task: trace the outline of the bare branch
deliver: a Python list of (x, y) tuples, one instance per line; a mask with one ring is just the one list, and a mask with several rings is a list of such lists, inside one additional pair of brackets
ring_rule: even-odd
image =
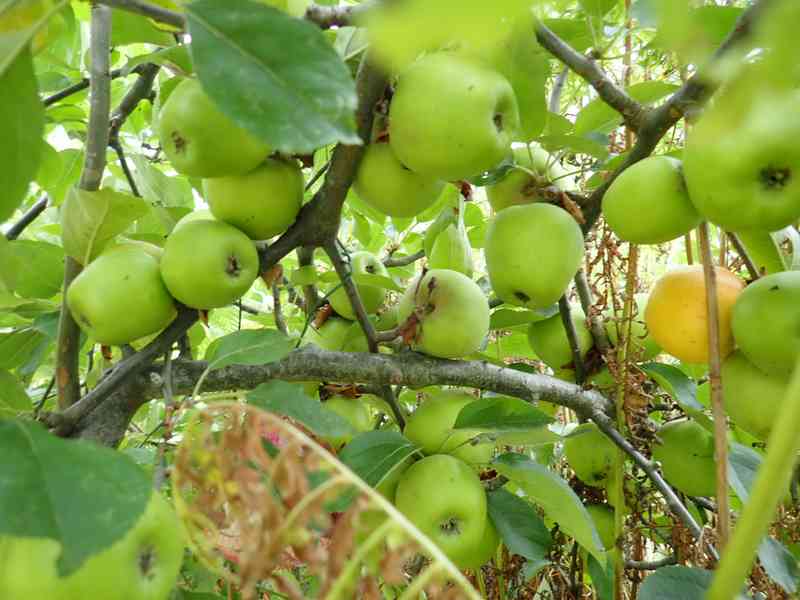
[(425, 257), (425, 253), (424, 250), (420, 250), (415, 253), (407, 256), (395, 257), (392, 255), (385, 257), (382, 261), (386, 268), (406, 266), (411, 264)]
[(273, 302), (273, 315), (276, 327), (279, 331), (285, 335), (288, 334), (287, 324), (283, 313), (280, 295), (280, 289), (277, 283), (273, 283), (271, 287)]
[[(99, 189), (106, 164), (106, 149), (108, 144), (110, 101), (110, 44), (111, 10), (101, 5), (92, 5), (91, 13), (90, 72), (90, 111), (85, 150), (85, 159), (79, 185), (82, 189), (92, 191)], [(56, 377), (59, 407), (65, 409), (80, 399), (79, 360), (80, 329), (70, 313), (66, 300), (68, 287), (83, 268), (73, 257), (66, 257), (65, 264), (62, 301), (57, 340), (56, 365)]]
[(752, 280), (756, 280), (760, 278), (761, 274), (738, 235), (732, 232), (726, 232), (727, 237), (731, 242), (745, 265)]
[(28, 226), (47, 208), (49, 200), (46, 195), (41, 198), (13, 225), (9, 229), (5, 235), (6, 239), (10, 241), (17, 239)]
[(629, 569), (640, 570), (656, 570), (662, 567), (678, 564), (676, 556), (672, 555), (659, 560), (647, 561), (625, 560), (625, 567)]
[(643, 117), (646, 113), (646, 109), (631, 97), (597, 66), (596, 62), (576, 51), (541, 22), (536, 24), (536, 37), (540, 44), (554, 56), (560, 60), (593, 87), (603, 101), (620, 113), (626, 125), (635, 131), (639, 129)]
[[(74, 94), (89, 88), (90, 84), (90, 79), (86, 77), (62, 90), (44, 98), (42, 102), (46, 107), (58, 102)], [(111, 80), (118, 78), (127, 74), (124, 69), (116, 69), (110, 72)], [(130, 71), (130, 73), (138, 72), (138, 66)]]

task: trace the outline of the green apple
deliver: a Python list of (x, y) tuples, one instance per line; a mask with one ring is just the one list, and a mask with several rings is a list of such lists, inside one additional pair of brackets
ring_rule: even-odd
[(797, 110), (798, 97), (796, 93), (776, 94), (754, 90), (745, 106), (737, 102), (732, 106), (726, 106), (724, 95), (700, 120), (690, 133), (684, 153), (684, 170), (690, 198), (699, 212), (707, 219), (730, 231), (757, 229), (775, 231), (792, 223), (800, 217), (800, 146), (794, 141), (800, 137), (800, 114)]
[[(542, 361), (553, 369), (558, 369), (566, 367), (574, 362), (572, 352), (560, 313), (544, 320), (531, 323), (528, 330), (528, 340), (533, 351)], [(570, 311), (571, 320), (576, 334), (581, 355), (584, 359), (593, 345), (593, 338), (587, 326), (587, 320), (581, 308), (573, 304)]]
[(779, 413), (788, 388), (787, 376), (766, 373), (750, 362), (740, 349), (726, 357), (722, 365), (723, 402), (726, 412), (738, 427), (761, 440), (767, 440), (776, 417)]
[[(630, 329), (631, 343), (629, 347), (631, 355), (635, 360), (642, 361), (653, 359), (661, 353), (661, 348), (650, 334), (644, 319), (648, 296), (644, 294), (636, 294), (635, 299), (637, 311), (631, 322)], [(610, 343), (616, 347), (618, 343), (618, 329), (624, 326), (624, 322), (615, 323), (609, 310), (605, 320), (605, 327)]]
[(442, 232), (437, 235), (428, 258), (428, 267), (435, 269), (448, 269), (460, 272), (470, 278), (473, 273), (473, 262), (471, 245), (463, 224), (449, 224)]
[(219, 110), (212, 100), (207, 96), (198, 80), (187, 78), (176, 87), (165, 102), (158, 116), (157, 133), (163, 150), (175, 170), (186, 175), (198, 177), (221, 177), (247, 173), (259, 165), (270, 153), (269, 147), (241, 128)]
[(614, 508), (604, 504), (587, 504), (585, 507), (593, 522), (603, 545), (604, 549), (609, 550), (613, 548), (615, 539), (614, 534)]
[(471, 442), (481, 431), (472, 429), (453, 429), (456, 419), (463, 408), (476, 400), (475, 396), (464, 392), (454, 391), (439, 391), (440, 392), (425, 395), (425, 400), (408, 419), (403, 433), (409, 440), (421, 448), (428, 455), (440, 453), (452, 455), (470, 464), (484, 465), (490, 462), (493, 456), (494, 444), (488, 443), (472, 444)]
[[(379, 259), (370, 252), (353, 252), (350, 258), (350, 270), (353, 276), (360, 297), (368, 314), (375, 313), (381, 306), (385, 300), (386, 292), (385, 288), (367, 283), (361, 283), (357, 281), (359, 275), (375, 275), (385, 277), (390, 277), (387, 269)], [(328, 297), (329, 302), (336, 313), (347, 319), (355, 320), (356, 316), (343, 285), (339, 285)]]
[(513, 153), (515, 165), (499, 182), (486, 187), (487, 199), (496, 213), (510, 206), (528, 204), (542, 200), (541, 189), (552, 186), (565, 191), (572, 181), (554, 157), (544, 150), (538, 144), (532, 143), (526, 146), (514, 149)]
[(389, 143), (374, 143), (368, 146), (359, 166), (354, 184), (355, 191), (362, 200), (376, 210), (391, 217), (412, 218), (433, 205), (440, 196), (445, 186), (445, 182), (439, 179), (412, 171), (399, 161)]
[(472, 549), (469, 559), (463, 564), (462, 568), (466, 568), (476, 570), (491, 560), (495, 557), (501, 540), (496, 528), (489, 515), (487, 513), (487, 517), (483, 535), (478, 546)]
[(143, 515), (124, 537), (105, 550), (91, 557), (75, 572), (65, 578), (58, 577), (56, 563), (61, 551), (61, 545), (53, 540), (42, 538), (3, 538), (0, 543), (0, 588), (3, 592), (3, 600), (84, 600), (93, 599), (114, 600), (167, 600), (175, 584), (183, 558), (183, 530), (168, 502), (155, 491)]
[(579, 479), (589, 486), (601, 487), (615, 465), (617, 449), (613, 442), (604, 434), (600, 430), (595, 423), (587, 422), (578, 426), (564, 441), (564, 453), (570, 465)]
[(98, 343), (106, 345), (123, 345), (142, 337), (156, 333), (168, 325), (175, 317), (177, 313), (174, 302), (161, 277), (158, 259), (141, 247), (133, 244), (121, 244), (104, 252), (81, 272), (70, 285), (67, 291), (67, 303), (72, 314), (79, 326)]
[(786, 271), (763, 277), (746, 287), (736, 300), (732, 310), (731, 323), (734, 339), (741, 350), (753, 364), (765, 372), (776, 375), (789, 376), (795, 367), (800, 349), (800, 273), (796, 271)]
[(507, 157), (514, 134), (519, 127), (518, 109), (512, 87), (504, 77), (492, 70), (445, 52), (428, 55), (414, 63), (400, 76), (390, 107), (390, 144), (399, 161), (415, 172), (447, 181), (463, 180), (493, 169)]
[(716, 469), (714, 455), (714, 437), (695, 421), (683, 420), (670, 422), (662, 427), (657, 435), (661, 442), (652, 448), (652, 458), (661, 464), (661, 470), (664, 477), (672, 486), (688, 496), (716, 496)]
[(634, 164), (615, 179), (603, 197), (602, 208), (604, 218), (616, 235), (625, 241), (637, 244), (658, 244), (670, 241), (682, 236), (699, 225), (702, 219), (689, 198), (682, 172), (682, 162), (669, 156), (651, 156)]
[(161, 273), (166, 286), (174, 298), (191, 308), (208, 309), (229, 305), (246, 293), (259, 274), (259, 258), (253, 243), (244, 233), (232, 226), (220, 221), (198, 220), (184, 225), (167, 238), (161, 263)]
[(306, 332), (303, 344), (312, 343), (325, 350), (334, 351), (357, 352), (366, 352), (368, 348), (367, 341), (359, 324), (339, 317), (329, 317), (324, 323), (317, 328), (310, 326)]
[(553, 205), (537, 203), (520, 206), (512, 206), (499, 212), (491, 221), (486, 234), (485, 249), (486, 264), (491, 284), (495, 292), (504, 302), (532, 309), (545, 308), (558, 301), (580, 267), (584, 253), (584, 242), (580, 227), (569, 213)]
[(267, 159), (264, 163), (246, 174), (206, 179), (203, 180), (204, 193), (212, 214), (219, 220), (233, 225), (255, 240), (266, 240), (282, 233), (294, 222), (302, 204), (304, 189), (304, 182), (301, 168), (295, 160)]
[(408, 468), (398, 484), (395, 503), (398, 509), (408, 517), (411, 522), (440, 548), (457, 567), (462, 568), (471, 563), (474, 549), (479, 547), (484, 533), (487, 516), (487, 502), (485, 492), (477, 475), (469, 465), (450, 455), (440, 454), (424, 458)]
[(442, 269), (434, 269), (415, 279), (400, 300), (398, 307), (398, 320), (402, 325), (414, 314), (416, 321), (415, 330), (411, 344), (413, 349), (439, 358), (459, 358), (478, 351), (489, 331), (489, 308), (487, 299), (478, 285), (460, 272)]
[(209, 209), (197, 209), (199, 210), (194, 210), (186, 214), (175, 223), (171, 233), (173, 233), (186, 224), (195, 221), (213, 221), (217, 220)]
[[(352, 427), (356, 433), (360, 433), (372, 430), (374, 425), (374, 419), (366, 403), (359, 398), (351, 398), (339, 395), (335, 395), (327, 399), (323, 404), (326, 409), (344, 418)], [(338, 448), (350, 442), (355, 434), (349, 434), (339, 437), (325, 438), (334, 448)]]

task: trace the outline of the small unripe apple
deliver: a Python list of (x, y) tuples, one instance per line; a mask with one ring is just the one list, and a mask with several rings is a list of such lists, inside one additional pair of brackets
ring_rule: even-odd
[(312, 343), (325, 350), (334, 351), (357, 352), (368, 352), (368, 345), (362, 329), (358, 323), (338, 317), (329, 317), (319, 328), (309, 327), (303, 339), (303, 344)]
[(161, 277), (158, 259), (139, 245), (131, 244), (121, 244), (104, 252), (81, 272), (70, 285), (67, 291), (67, 303), (77, 323), (94, 340), (103, 345), (121, 345), (160, 331), (174, 319), (177, 313), (175, 305)]
[[(362, 274), (371, 274), (385, 277), (389, 277), (388, 271), (381, 261), (374, 255), (368, 252), (354, 252), (350, 257), (350, 272), (355, 276)], [(375, 313), (383, 304), (386, 294), (385, 288), (365, 283), (355, 283), (367, 314)], [(339, 286), (328, 298), (332, 308), (341, 316), (354, 321), (356, 316), (346, 292), (343, 286)]]
[(493, 289), (504, 302), (533, 309), (549, 307), (561, 297), (580, 266), (584, 252), (584, 241), (580, 228), (572, 216), (563, 209), (547, 204), (537, 203), (520, 206), (512, 206), (501, 211), (492, 219), (486, 234), (485, 251), (487, 268)]
[(476, 176), (495, 167), (509, 155), (512, 138), (520, 126), (516, 99), (510, 83), (497, 72), (446, 52), (440, 52), (424, 56), (401, 74), (390, 106), (390, 144), (397, 158), (412, 171), (447, 181), (457, 181)]
[(609, 475), (615, 463), (617, 449), (613, 442), (601, 432), (595, 423), (587, 422), (578, 426), (564, 442), (564, 453), (570, 465), (579, 479), (589, 486), (601, 487)]
[(469, 465), (450, 455), (438, 454), (423, 459), (408, 468), (399, 482), (396, 493), (396, 506), (418, 528), (446, 554), (458, 567), (463, 568), (472, 563), (474, 549), (478, 548), (482, 540), (486, 526), (487, 508), (486, 494), (477, 475)]
[[(560, 314), (557, 314), (549, 318), (531, 323), (528, 330), (528, 339), (532, 350), (542, 361), (553, 369), (560, 369), (566, 367), (574, 362), (572, 352)], [(581, 308), (573, 304), (570, 311), (571, 319), (577, 338), (581, 356), (584, 359), (593, 345), (593, 338), (587, 326), (587, 320)]]
[(487, 299), (478, 285), (460, 272), (442, 269), (433, 269), (413, 281), (398, 304), (398, 320), (402, 325), (414, 314), (417, 321), (411, 345), (413, 349), (434, 356), (444, 358), (459, 358), (479, 350), (489, 330), (489, 308)]
[(737, 350), (728, 356), (722, 364), (723, 401), (726, 413), (738, 427), (761, 440), (766, 440), (779, 413), (788, 389), (788, 381), (786, 376), (767, 374), (749, 361), (741, 351)]
[[(359, 398), (351, 398), (339, 395), (328, 398), (323, 404), (325, 408), (337, 414), (345, 419), (357, 433), (369, 431), (373, 428), (374, 420), (366, 403)], [(330, 437), (325, 439), (335, 448), (338, 448), (350, 442), (353, 437), (353, 433), (338, 437)]]
[(198, 80), (187, 78), (176, 87), (165, 102), (158, 117), (157, 132), (163, 150), (175, 170), (184, 174), (197, 177), (221, 177), (246, 173), (252, 170), (270, 154), (270, 148), (240, 127), (218, 109), (214, 103), (206, 94)]
[[(687, 363), (707, 363), (709, 358), (708, 345), (708, 324), (704, 273), (701, 264), (672, 269), (658, 280), (650, 293), (645, 312), (645, 320), (650, 335), (666, 352)], [(743, 282), (727, 269), (715, 267), (717, 278), (717, 299), (719, 316), (720, 353), (723, 358), (733, 350), (734, 343), (731, 328), (731, 315), (733, 306), (744, 287)]]
[(652, 156), (636, 163), (627, 169), (615, 179), (603, 197), (602, 209), (605, 219), (616, 235), (625, 241), (640, 244), (658, 244), (670, 241), (684, 235), (700, 223), (701, 217), (689, 198), (682, 172), (681, 160), (667, 156)]
[(204, 179), (203, 184), (206, 198), (212, 214), (219, 220), (233, 225), (255, 240), (266, 240), (282, 233), (293, 223), (301, 207), (304, 193), (304, 181), (299, 164), (295, 160), (267, 159), (262, 165), (243, 175)]
[(800, 271), (786, 271), (763, 277), (746, 287), (734, 304), (732, 314), (732, 331), (737, 344), (741, 350), (754, 365), (768, 373), (785, 377), (789, 376), (795, 367), (800, 349)]
[(208, 309), (229, 305), (248, 291), (259, 273), (259, 258), (253, 243), (246, 235), (234, 227), (220, 221), (199, 220), (187, 223), (168, 237), (161, 262), (161, 275), (172, 296), (190, 308)]
[(361, 199), (373, 208), (388, 216), (406, 218), (414, 217), (434, 204), (441, 194), (445, 186), (445, 182), (439, 179), (412, 171), (398, 160), (389, 143), (374, 143), (368, 146), (360, 163), (354, 185), (355, 191)]
[(516, 167), (509, 171), (504, 178), (496, 183), (486, 187), (487, 197), (494, 211), (498, 212), (510, 206), (528, 204), (542, 200), (541, 190), (552, 185), (557, 189), (566, 190), (570, 181), (565, 170), (561, 166), (554, 157), (544, 150), (537, 144), (533, 143), (527, 146), (513, 149), (513, 154)]
[(409, 440), (418, 446), (428, 455), (440, 453), (452, 455), (470, 464), (486, 465), (493, 456), (494, 444), (485, 442), (474, 445), (469, 442), (481, 432), (471, 429), (453, 429), (458, 415), (464, 407), (475, 401), (476, 397), (463, 392), (453, 391), (441, 391), (437, 393), (426, 394), (425, 400), (408, 419), (403, 433)]
[(661, 470), (666, 480), (685, 495), (703, 497), (716, 495), (716, 469), (714, 457), (714, 437), (695, 421), (685, 420), (670, 422), (662, 427), (657, 434), (661, 442), (652, 448), (652, 458), (661, 464)]

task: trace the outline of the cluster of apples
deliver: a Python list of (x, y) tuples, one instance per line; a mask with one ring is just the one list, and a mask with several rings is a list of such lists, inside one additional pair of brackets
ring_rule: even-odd
[(117, 600), (141, 599), (166, 600), (172, 591), (183, 560), (184, 544), (183, 530), (169, 503), (158, 492), (154, 492), (142, 516), (124, 536), (105, 550), (88, 558), (80, 568), (66, 577), (59, 576), (57, 564), (62, 553), (61, 544), (52, 538), (28, 538), (0, 537), (0, 587), (4, 600), (86, 600), (90, 599)]
[[(152, 334), (164, 328), (176, 315), (175, 299), (188, 307), (205, 310), (230, 305), (249, 289), (260, 272), (258, 256), (254, 241), (269, 239), (283, 232), (293, 223), (302, 204), (304, 184), (301, 168), (295, 160), (269, 157), (270, 149), (235, 124), (217, 109), (196, 79), (185, 79), (174, 88), (160, 111), (157, 128), (163, 150), (176, 170), (186, 175), (203, 178), (203, 187), (210, 211), (193, 211), (175, 225), (163, 248), (141, 242), (129, 241), (107, 249), (86, 267), (70, 286), (67, 293), (68, 305), (78, 324), (98, 342), (107, 345), (121, 345)], [(118, 317), (123, 306), (127, 311), (123, 320)]]

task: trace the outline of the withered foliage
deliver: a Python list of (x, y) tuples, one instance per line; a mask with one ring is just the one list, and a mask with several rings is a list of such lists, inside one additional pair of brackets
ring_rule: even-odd
[[(423, 590), (428, 597), (449, 600), (479, 597), (469, 583), (453, 566), (423, 550), (423, 544), (406, 528), (392, 508), (317, 443), (285, 419), (245, 404), (219, 403), (197, 414), (176, 454), (173, 479), (174, 495), (193, 548), (201, 560), (242, 591), (243, 598), (258, 598), (260, 589), (272, 589), (293, 599), (310, 598), (383, 598), (390, 589), (394, 598), (417, 598)], [(300, 580), (314, 580), (313, 590)], [(295, 577), (301, 570), (307, 577)]]

